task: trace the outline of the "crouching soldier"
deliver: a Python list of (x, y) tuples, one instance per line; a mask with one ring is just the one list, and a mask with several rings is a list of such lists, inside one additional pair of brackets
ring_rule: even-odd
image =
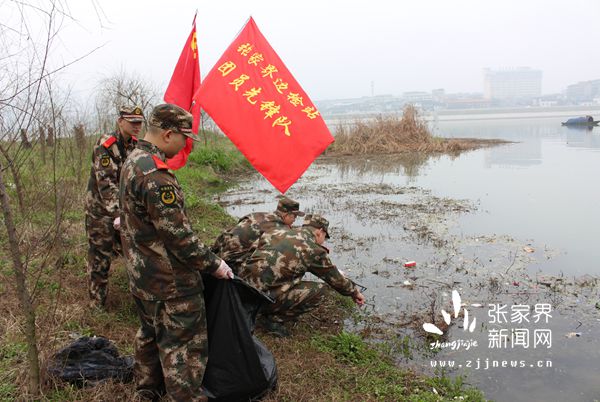
[(258, 324), (275, 335), (283, 337), (290, 335), (282, 323), (293, 319), (319, 306), (325, 294), (325, 287), (322, 283), (301, 280), (307, 271), (320, 278), (342, 295), (350, 296), (358, 306), (364, 304), (365, 298), (358, 288), (334, 266), (328, 255), (328, 250), (322, 246), (328, 235), (329, 222), (321, 216), (308, 214), (305, 218), (302, 228), (276, 230), (264, 234), (259, 241), (258, 248), (242, 266), (240, 276), (259, 289), (267, 293), (274, 299), (275, 303), (264, 307), (261, 311), (262, 316)]
[(117, 130), (110, 134), (102, 135), (93, 148), (92, 163), (88, 184), (85, 205), (85, 224), (88, 241), (88, 247), (87, 268), (90, 305), (95, 307), (104, 308), (106, 301), (108, 286), (108, 276), (112, 258), (121, 252), (120, 240), (118, 231), (119, 223), (119, 203), (118, 194), (119, 180), (121, 168), (128, 154), (134, 149), (137, 142), (136, 136), (140, 133), (144, 119), (141, 108), (134, 106), (122, 106), (119, 111), (119, 117), (117, 121)]
[(282, 197), (279, 201), (276, 209), (273, 213), (259, 212), (249, 214), (241, 218), (233, 228), (221, 234), (216, 240), (211, 249), (216, 254), (227, 262), (227, 263), (237, 275), (242, 264), (254, 251), (258, 245), (259, 239), (263, 233), (277, 229), (290, 229), (298, 216), (304, 216), (305, 214), (299, 210), (299, 203), (286, 197)]

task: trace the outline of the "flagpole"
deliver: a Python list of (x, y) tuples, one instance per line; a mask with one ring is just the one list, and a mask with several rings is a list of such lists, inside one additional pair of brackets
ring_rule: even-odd
[[(206, 133), (204, 129), (204, 120), (202, 117), (202, 108), (200, 108), (200, 113), (199, 115), (201, 130), (203, 134), (205, 149), (207, 146), (207, 137)], [(198, 9), (196, 9), (192, 25), (195, 26)], [(195, 100), (192, 101), (192, 105), (190, 108), (190, 112), (195, 103)], [(198, 58), (198, 62), (199, 64), (199, 60)]]
[(203, 134), (204, 140), (204, 144), (206, 148), (207, 146), (207, 136), (204, 127), (204, 120), (202, 117), (202, 113), (203, 109), (201, 107), (200, 110), (200, 120), (201, 130)]
[[(187, 89), (191, 86), (195, 93), (200, 84), (199, 69), (199, 64), (196, 37), (196, 20), (198, 11), (197, 9), (192, 21), (191, 31), (186, 41), (183, 49), (175, 67), (173, 74), (163, 97), (166, 102), (175, 104), (188, 109), (194, 117), (193, 127), (197, 130), (199, 126), (197, 119), (200, 117), (196, 115), (199, 111), (199, 105), (193, 102), (189, 95)], [(186, 146), (176, 155), (168, 160), (167, 164), (174, 170), (178, 169), (185, 165), (189, 155), (193, 149), (193, 145), (191, 139), (186, 142)], [(199, 134), (196, 131), (195, 135)]]

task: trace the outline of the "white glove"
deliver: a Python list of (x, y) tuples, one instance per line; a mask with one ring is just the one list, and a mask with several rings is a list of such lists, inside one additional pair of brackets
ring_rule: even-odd
[(221, 262), (218, 269), (213, 273), (213, 276), (219, 279), (233, 279), (234, 275), (231, 269), (228, 265), (224, 260), (221, 260)]
[(120, 217), (118, 217), (114, 219), (113, 226), (115, 230), (120, 230), (121, 225), (120, 221)]

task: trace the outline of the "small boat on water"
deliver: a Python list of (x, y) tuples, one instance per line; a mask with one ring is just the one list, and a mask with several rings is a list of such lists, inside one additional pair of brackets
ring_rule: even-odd
[(593, 117), (588, 115), (587, 116), (583, 116), (571, 118), (566, 121), (561, 123), (564, 126), (597, 126), (600, 122), (600, 121), (594, 121)]

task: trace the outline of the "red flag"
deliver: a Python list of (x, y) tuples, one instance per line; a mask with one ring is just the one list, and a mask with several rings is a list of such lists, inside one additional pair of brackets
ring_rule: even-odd
[(333, 139), (319, 112), (256, 26), (251, 17), (247, 24), (209, 73), (194, 97), (256, 169), (283, 194), (304, 172), (316, 157), (323, 152)]
[[(193, 96), (200, 86), (200, 75), (196, 35), (195, 16), (194, 18), (192, 29), (179, 58), (168, 87), (165, 93), (164, 98), (165, 102), (175, 104), (191, 112), (194, 118), (192, 129), (195, 136), (198, 132), (198, 128), (200, 120), (200, 105), (193, 101)], [(167, 161), (168, 167), (175, 170), (182, 167), (186, 164), (188, 156), (191, 152), (193, 147), (193, 142), (190, 138), (186, 138), (186, 146), (176, 155)]]

